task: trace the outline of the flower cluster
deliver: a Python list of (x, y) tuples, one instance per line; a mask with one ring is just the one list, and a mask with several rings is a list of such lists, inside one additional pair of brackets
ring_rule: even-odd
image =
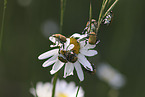
[(111, 23), (113, 15), (111, 10), (106, 16), (103, 21), (103, 23), (108, 25), (109, 24)]
[[(56, 86), (56, 90), (55, 97), (74, 97), (76, 96), (77, 90), (78, 87), (76, 87), (74, 82), (67, 83), (65, 80), (57, 80)], [(36, 86), (36, 90), (35, 88), (30, 88), (30, 93), (34, 95), (36, 97), (51, 97), (52, 93), (52, 89), (53, 85), (51, 83), (47, 82), (46, 83), (38, 82)], [(78, 93), (78, 97), (84, 97), (84, 92), (82, 88), (80, 86), (80, 89)]]
[(45, 67), (49, 66), (53, 64), (54, 64), (50, 73), (53, 74), (57, 72), (65, 65), (64, 74), (64, 78), (66, 78), (68, 76), (73, 75), (73, 74), (74, 67), (80, 80), (81, 81), (85, 80), (84, 79), (84, 76), (83, 71), (81, 67), (81, 64), (86, 70), (91, 71), (93, 71), (93, 68), (91, 63), (87, 60), (86, 56), (93, 56), (97, 54), (97, 52), (96, 50), (92, 50), (96, 47), (97, 41), (97, 37), (95, 31), (96, 27), (96, 22), (93, 18), (90, 26), (90, 20), (87, 24), (85, 29), (84, 30), (82, 35), (77, 33), (74, 34), (68, 38), (60, 34), (55, 34), (49, 37), (50, 41), (54, 42), (52, 43), (54, 44), (49, 46), (55, 49), (46, 52), (40, 55), (40, 56), (37, 58), (41, 60), (49, 58), (48, 60), (44, 62), (42, 66)]

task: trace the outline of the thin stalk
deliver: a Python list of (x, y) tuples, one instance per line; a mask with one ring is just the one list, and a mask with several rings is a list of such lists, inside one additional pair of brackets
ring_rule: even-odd
[(60, 33), (62, 33), (63, 23), (64, 14), (66, 3), (67, 0), (61, 0), (61, 6), (60, 4), (61, 8), (61, 12), (60, 15), (61, 13), (60, 18)]
[(109, 0), (104, 1), (106, 0), (104, 0), (102, 4), (102, 7), (100, 12), (98, 21), (97, 26), (96, 32), (98, 32), (100, 25), (104, 17), (112, 10), (115, 5), (119, 0), (115, 0), (114, 2), (105, 13), (102, 17), (102, 15), (106, 5), (108, 1)]
[[(61, 0), (61, 5), (60, 3), (61, 7), (60, 18), (60, 33), (62, 33), (63, 21), (64, 15), (64, 11), (66, 4), (66, 0)], [(56, 96), (55, 95), (55, 91), (57, 79), (58, 73), (57, 71), (54, 76), (53, 83), (52, 97)]]
[(80, 90), (80, 85), (79, 85), (77, 90), (76, 97), (78, 96), (79, 88)]
[(64, 10), (63, 5), (64, 5), (63, 0), (61, 0), (61, 11), (60, 15), (61, 13), (60, 18), (60, 33), (62, 33), (63, 21), (63, 12), (64, 14), (63, 10), (64, 12), (63, 8)]
[(55, 91), (57, 79), (58, 73), (59, 72), (55, 73), (53, 81), (53, 85), (52, 96), (53, 97), (55, 96)]
[(96, 33), (97, 35), (101, 22), (101, 20), (103, 12), (108, 1), (109, 0), (103, 0), (102, 6), (100, 12), (98, 21), (97, 26)]
[(90, 1), (90, 6), (89, 15), (90, 27), (89, 33), (90, 33), (91, 27), (92, 14), (92, 8), (91, 3)]
[(2, 42), (3, 32), (4, 26), (4, 22), (5, 18), (4, 20), (5, 16), (5, 12), (7, 4), (7, 0), (4, 0), (4, 6), (2, 19), (2, 23), (0, 36), (0, 50), (1, 52)]
[(64, 6), (63, 7), (65, 13), (65, 11), (66, 1), (68, 0), (64, 0)]

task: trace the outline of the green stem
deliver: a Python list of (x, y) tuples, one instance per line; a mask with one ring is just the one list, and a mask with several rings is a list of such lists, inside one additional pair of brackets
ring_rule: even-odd
[(80, 86), (79, 84), (78, 89), (76, 95), (76, 97), (78, 96), (79, 88), (80, 90)]
[[(65, 7), (66, 3), (66, 0), (61, 0), (61, 5), (60, 3), (61, 8), (60, 17), (60, 33), (62, 33), (63, 22), (64, 12)], [(55, 95), (55, 91), (57, 79), (58, 73), (59, 72), (55, 73), (54, 77), (53, 84), (52, 97), (56, 96)]]
[(89, 33), (90, 33), (91, 27), (92, 14), (92, 10), (91, 1), (90, 3), (90, 8), (89, 12), (90, 10), (89, 15), (90, 27)]
[(4, 23), (5, 13), (7, 2), (7, 0), (4, 0), (4, 6), (2, 19), (2, 23), (0, 36), (0, 50), (1, 52), (2, 42), (3, 33)]
[(61, 11), (60, 15), (61, 13), (60, 18), (60, 33), (62, 33), (63, 23), (64, 13), (66, 4), (66, 0), (61, 0)]
[(52, 96), (53, 97), (55, 96), (55, 91), (57, 79), (58, 73), (59, 72), (55, 73), (53, 81), (53, 85)]
[(77, 90), (76, 97), (78, 96), (79, 91), (81, 84), (80, 86), (81, 82), (81, 80)]
[(61, 0), (61, 11), (60, 15), (61, 13), (60, 20), (60, 33), (62, 33), (63, 20), (63, 12), (64, 14), (63, 10), (64, 12), (63, 7), (63, 3), (64, 5), (63, 0)]
[(64, 4), (63, 9), (65, 12), (66, 1), (68, 0), (64, 0)]
[(103, 12), (108, 1), (109, 0), (103, 0), (102, 6), (100, 12), (98, 21), (97, 26), (96, 33), (97, 35), (101, 22), (101, 20)]

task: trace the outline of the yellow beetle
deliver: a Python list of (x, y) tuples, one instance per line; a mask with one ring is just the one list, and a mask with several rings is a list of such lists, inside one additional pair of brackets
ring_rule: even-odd
[(97, 38), (96, 33), (94, 32), (90, 32), (89, 37), (89, 44), (93, 44), (92, 45), (96, 44)]
[(60, 34), (55, 34), (51, 36), (56, 38), (62, 43), (66, 42), (66, 37)]

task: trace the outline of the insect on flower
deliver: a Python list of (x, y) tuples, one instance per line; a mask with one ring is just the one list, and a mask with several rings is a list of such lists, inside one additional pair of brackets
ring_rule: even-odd
[(66, 37), (60, 34), (56, 34), (52, 35), (52, 37), (58, 38), (56, 39), (62, 43), (66, 42)]
[(96, 30), (97, 23), (95, 19), (93, 19), (92, 18), (91, 23), (90, 25), (90, 21), (88, 21), (84, 30), (83, 33), (95, 32)]
[(49, 59), (45, 61), (42, 66), (45, 67), (49, 67), (47, 66), (53, 65), (51, 70), (50, 73), (53, 74), (57, 72), (64, 66), (64, 76), (62, 77), (66, 78), (68, 76), (73, 75), (74, 68), (76, 70), (78, 77), (81, 80), (79, 81), (83, 81), (84, 80), (84, 76), (81, 65), (86, 69), (90, 71), (93, 71), (93, 67), (92, 67), (90, 62), (87, 60), (86, 56), (92, 56), (97, 55), (98, 52), (96, 50), (92, 50), (94, 47), (95, 49), (96, 44), (92, 45), (88, 43), (90, 42), (84, 40), (80, 40), (88, 36), (88, 34), (82, 35), (76, 33), (71, 36), (72, 37), (66, 38), (66, 42), (62, 43), (58, 42), (61, 41), (58, 39), (62, 39), (61, 35), (54, 35), (49, 37), (50, 40), (55, 44), (50, 47), (57, 47), (52, 50), (48, 51), (44, 53), (37, 57), (41, 60), (45, 59)]
[(96, 44), (97, 40), (97, 36), (95, 32), (90, 32), (89, 37), (89, 44), (93, 44), (92, 45)]
[[(93, 27), (97, 25), (97, 23), (95, 19), (92, 19), (91, 22), (91, 27)], [(90, 25), (90, 21), (88, 21), (86, 25), (86, 27), (89, 27)]]
[(76, 55), (78, 54), (76, 54), (72, 51), (68, 51), (62, 50), (58, 53), (60, 53), (58, 57), (58, 59), (62, 62), (67, 63), (68, 61), (72, 63), (75, 63), (77, 60), (78, 59)]
[(49, 46), (51, 47), (59, 47), (63, 46), (63, 44), (67, 41), (66, 37), (60, 34), (55, 34), (51, 36), (50, 35), (49, 40), (51, 40), (53, 43), (54, 44)]
[(68, 61), (65, 56), (66, 51), (62, 50), (58, 52), (60, 53), (59, 54), (58, 59), (62, 62), (67, 63)]
[(76, 55), (78, 55), (71, 51), (69, 52), (67, 52), (66, 55), (67, 60), (72, 63), (75, 63), (77, 60), (78, 59)]

